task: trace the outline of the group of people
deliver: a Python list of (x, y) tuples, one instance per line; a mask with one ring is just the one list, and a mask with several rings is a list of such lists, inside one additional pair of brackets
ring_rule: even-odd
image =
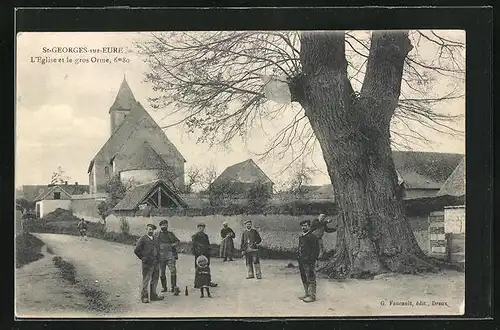
[[(177, 247), (180, 241), (173, 232), (168, 230), (168, 220), (163, 220), (159, 223), (160, 229), (157, 233), (155, 224), (148, 224), (146, 234), (139, 239), (135, 246), (134, 253), (142, 262), (142, 280), (141, 299), (143, 303), (165, 299), (156, 293), (158, 278), (162, 286), (161, 292), (168, 292), (167, 285), (166, 268), (168, 267), (171, 277), (171, 292), (178, 296), (180, 291), (177, 285), (176, 261), (178, 257)], [(321, 214), (315, 221), (307, 220), (300, 222), (302, 232), (299, 238), (298, 247), (298, 260), (300, 273), (304, 289), (304, 295), (299, 297), (305, 302), (312, 302), (316, 300), (316, 261), (324, 255), (324, 249), (322, 238), (325, 232), (330, 233), (336, 231), (336, 227), (329, 229), (325, 215)], [(195, 274), (194, 287), (200, 290), (200, 298), (211, 297), (210, 288), (218, 285), (212, 281), (210, 266), (210, 243), (209, 238), (205, 231), (206, 225), (201, 223), (197, 225), (198, 230), (192, 237), (192, 252), (194, 256), (194, 266)], [(259, 248), (262, 241), (260, 234), (253, 226), (251, 220), (245, 220), (245, 229), (241, 235), (241, 241), (240, 250), (245, 259), (247, 270), (247, 279), (262, 279), (262, 273), (260, 265)], [(222, 241), (220, 245), (219, 256), (225, 261), (233, 261), (235, 232), (224, 222), (220, 233)]]

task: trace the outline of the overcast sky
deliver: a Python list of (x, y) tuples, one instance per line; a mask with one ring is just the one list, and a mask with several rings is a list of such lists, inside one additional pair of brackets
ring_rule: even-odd
[[(135, 97), (150, 113), (160, 125), (167, 125), (175, 120), (171, 117), (165, 118), (165, 112), (153, 112), (147, 103), (147, 98), (152, 95), (151, 87), (142, 81), (148, 66), (132, 53), (125, 54), (130, 63), (97, 64), (51, 63), (46, 64), (32, 63), (32, 57), (38, 56), (63, 57), (67, 55), (43, 54), (42, 47), (67, 46), (86, 46), (90, 48), (100, 48), (104, 46), (125, 47), (133, 49), (132, 42), (141, 36), (137, 33), (24, 33), (17, 36), (17, 44), (16, 156), (15, 163), (16, 187), (26, 184), (48, 184), (54, 171), (61, 165), (73, 182), (88, 184), (87, 169), (90, 161), (109, 137), (109, 110), (125, 74)], [(168, 137), (177, 147), (187, 160), (186, 167), (194, 165), (205, 167), (211, 163), (216, 163), (219, 172), (228, 166), (248, 158), (259, 159), (252, 152), (262, 151), (272, 135), (272, 129), (264, 134), (256, 129), (246, 144), (238, 140), (233, 141), (230, 149), (216, 148), (209, 150), (207, 145), (197, 144), (195, 138), (184, 134), (181, 127), (171, 127), (165, 130)], [(465, 153), (464, 136), (454, 138), (429, 131), (422, 132), (434, 142), (430, 146), (414, 145), (413, 150)], [(287, 180), (289, 172), (282, 171), (289, 160), (269, 159), (258, 164), (276, 182)], [(311, 157), (306, 161), (319, 169), (312, 183), (321, 184), (328, 182), (320, 149)], [(465, 99), (440, 104), (440, 111), (456, 114), (465, 114)], [(464, 131), (464, 121), (454, 127)], [(268, 123), (267, 127), (280, 127), (279, 123)], [(115, 55), (99, 55), (113, 60)], [(81, 58), (91, 58), (91, 54), (84, 54)]]

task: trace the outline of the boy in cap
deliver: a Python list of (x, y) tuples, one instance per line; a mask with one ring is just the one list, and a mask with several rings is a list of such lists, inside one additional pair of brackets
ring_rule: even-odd
[[(195, 258), (195, 269), (196, 267), (196, 261), (198, 257), (202, 255), (206, 257), (208, 266), (210, 265), (210, 244), (208, 235), (204, 232), (206, 227), (205, 223), (201, 223), (197, 225), (198, 232), (192, 236), (192, 251)], [(212, 282), (211, 281), (210, 286), (216, 286), (218, 285)]]
[(312, 302), (316, 300), (316, 275), (315, 271), (316, 263), (320, 250), (318, 237), (311, 232), (311, 220), (305, 220), (300, 222), (302, 233), (299, 238), (298, 261), (301, 278), (304, 287), (305, 295), (298, 297), (305, 302)]
[[(143, 278), (142, 282), (141, 299), (143, 303), (147, 303), (151, 300), (152, 301), (163, 300), (163, 297), (157, 295), (156, 290), (159, 274), (159, 249), (158, 240), (154, 235), (154, 231), (157, 227), (152, 224), (147, 224), (146, 234), (141, 237), (136, 244), (134, 251), (135, 255), (142, 261), (142, 274)], [(149, 288), (149, 298), (148, 295), (148, 286)]]
[(79, 230), (81, 240), (82, 239), (87, 240), (87, 225), (84, 219), (82, 218), (77, 225), (78, 230)]
[(162, 292), (167, 292), (168, 290), (167, 286), (166, 267), (168, 267), (171, 276), (171, 291), (176, 295), (180, 294), (177, 285), (176, 260), (178, 256), (176, 248), (179, 242), (180, 242), (173, 232), (168, 231), (168, 220), (163, 220), (159, 222), (160, 230), (156, 235), (159, 245), (159, 258), (160, 280), (162, 287)]
[(245, 257), (246, 264), (248, 272), (247, 273), (247, 279), (251, 279), (255, 277), (258, 279), (262, 278), (260, 263), (259, 252), (258, 247), (261, 242), (261, 238), (257, 230), (252, 227), (252, 222), (248, 220), (244, 222), (246, 229), (242, 234), (241, 240), (241, 244), (240, 249)]

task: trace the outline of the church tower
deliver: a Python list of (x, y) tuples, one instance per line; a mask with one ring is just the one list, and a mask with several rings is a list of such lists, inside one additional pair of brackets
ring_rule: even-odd
[(137, 103), (124, 75), (124, 77), (115, 100), (109, 111), (110, 117), (110, 135), (112, 135), (118, 128), (121, 124), (125, 118), (130, 112), (133, 106), (137, 105)]

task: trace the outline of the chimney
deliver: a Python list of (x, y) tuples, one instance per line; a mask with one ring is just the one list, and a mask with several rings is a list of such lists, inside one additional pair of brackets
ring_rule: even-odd
[(78, 186), (78, 182), (75, 182), (75, 186)]
[(68, 183), (68, 181), (65, 181), (65, 185), (69, 184)]

